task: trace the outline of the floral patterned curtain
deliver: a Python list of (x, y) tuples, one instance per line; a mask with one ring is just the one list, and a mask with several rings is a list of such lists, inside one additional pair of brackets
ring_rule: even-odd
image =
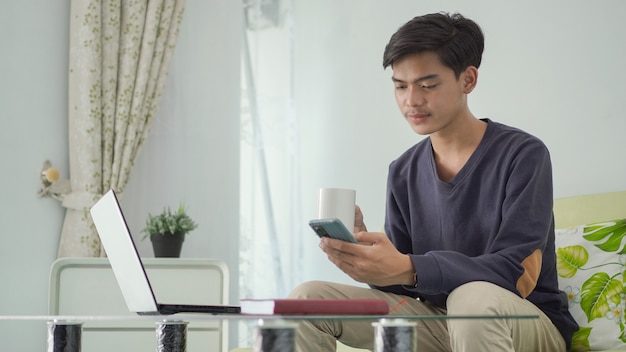
[(96, 257), (105, 255), (100, 245), (99, 238), (89, 215), (89, 209), (103, 192), (111, 188), (121, 195), (128, 180), (135, 159), (147, 135), (158, 105), (170, 64), (184, 10), (185, 0), (73, 0), (71, 4), (69, 75), (69, 133), (70, 169), (69, 192), (55, 195), (67, 209), (58, 250), (58, 257)]

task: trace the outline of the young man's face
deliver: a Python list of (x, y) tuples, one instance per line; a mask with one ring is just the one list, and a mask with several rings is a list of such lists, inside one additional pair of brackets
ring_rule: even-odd
[(436, 54), (432, 52), (425, 52), (406, 56), (394, 62), (392, 79), (394, 83), (396, 101), (400, 110), (414, 131), (421, 135), (425, 135), (443, 131), (469, 114), (467, 106), (466, 94), (474, 88), (476, 80), (476, 68), (468, 67), (457, 80), (452, 69), (443, 65)]

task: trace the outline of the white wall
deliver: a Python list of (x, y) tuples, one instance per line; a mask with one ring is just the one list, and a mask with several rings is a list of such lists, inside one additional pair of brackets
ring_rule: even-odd
[[(552, 152), (556, 197), (626, 189), (624, 156), (626, 123), (623, 114), (626, 74), (621, 65), (626, 59), (626, 27), (620, 25), (626, 2), (618, 0), (590, 1), (527, 1), (515, 3), (494, 1), (332, 0), (295, 0), (295, 98), (301, 129), (302, 194), (311, 198), (303, 207), (304, 219), (314, 214), (315, 192), (319, 186), (355, 187), (370, 229), (382, 228), (387, 163), (420, 138), (410, 131), (394, 105), (389, 72), (381, 70), (382, 49), (395, 29), (415, 15), (440, 10), (459, 11), (479, 21), (486, 34), (486, 50), (478, 88), (469, 99), (475, 114), (527, 129), (544, 140)], [(141, 228), (145, 214), (184, 200), (201, 225), (186, 241), (182, 256), (225, 257), (236, 275), (237, 256), (238, 112), (240, 1), (223, 0), (188, 0), (187, 10), (162, 111), (133, 174), (122, 201), (134, 232)], [(0, 174), (1, 225), (0, 244), (0, 314), (46, 314), (48, 270), (55, 256), (64, 211), (56, 201), (35, 197), (40, 184), (38, 176), (43, 160), (49, 157), (63, 172), (67, 172), (67, 69), (69, 2), (36, 0), (6, 2), (0, 12), (0, 43), (4, 49), (0, 59), (0, 159), (4, 165)], [(46, 327), (23, 322), (12, 324), (0, 323), (3, 350), (44, 350)], [(301, 278), (347, 279), (329, 267), (312, 234), (306, 260), (310, 265)], [(142, 255), (151, 256), (148, 242), (139, 242)], [(238, 287), (234, 279), (230, 289)]]
[(134, 234), (139, 252), (144, 257), (154, 257), (149, 239), (141, 240), (147, 214), (160, 213), (165, 205), (175, 209), (183, 201), (190, 215), (200, 226), (186, 237), (181, 257), (221, 258), (226, 260), (231, 271), (231, 300), (237, 299), (239, 227), (239, 170), (240, 58), (242, 28), (241, 1), (223, 0), (188, 0), (180, 35), (159, 112), (143, 150), (139, 156), (128, 185), (123, 195), (122, 205), (129, 215), (129, 226)]
[[(44, 159), (50, 158), (63, 170), (67, 169), (68, 140), (67, 133), (67, 62), (69, 18), (68, 3), (39, 0), (26, 2), (13, 1), (4, 3), (0, 12), (0, 43), (2, 50), (0, 57), (0, 117), (2, 124), (0, 131), (0, 158), (2, 165), (0, 176), (0, 267), (0, 315), (33, 314), (45, 314), (47, 310), (48, 272), (55, 255), (64, 212), (55, 200), (37, 198), (37, 191), (41, 184), (39, 177)], [(43, 351), (45, 347), (46, 325), (26, 322), (9, 323), (0, 321), (0, 337), (3, 341), (3, 350)]]

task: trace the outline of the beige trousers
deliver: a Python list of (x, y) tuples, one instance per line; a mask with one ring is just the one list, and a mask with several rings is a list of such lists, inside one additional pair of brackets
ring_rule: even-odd
[[(456, 288), (450, 295), (447, 301), (448, 310), (436, 307), (426, 302), (410, 299), (396, 308), (391, 315), (539, 315), (539, 319), (440, 319), (417, 321), (417, 343), (419, 352), (450, 351), (459, 352), (506, 351), (551, 352), (566, 351), (565, 343), (559, 332), (546, 315), (532, 303), (498, 286), (485, 282), (472, 282)], [(300, 322), (296, 342), (297, 352), (309, 352), (336, 351), (336, 339), (349, 346), (373, 350), (374, 342), (374, 330), (369, 320), (343, 321), (334, 320)], [(373, 289), (320, 281), (312, 281), (300, 285), (291, 292), (290, 298), (371, 298), (384, 299), (393, 307), (406, 297)]]

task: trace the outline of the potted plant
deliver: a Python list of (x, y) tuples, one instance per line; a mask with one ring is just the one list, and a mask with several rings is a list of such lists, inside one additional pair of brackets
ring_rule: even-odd
[(153, 247), (155, 257), (180, 257), (183, 242), (186, 234), (195, 229), (198, 225), (187, 215), (184, 205), (181, 201), (177, 211), (173, 212), (169, 207), (164, 208), (163, 212), (155, 216), (148, 214), (145, 228), (141, 231), (145, 233), (143, 238), (150, 237)]

